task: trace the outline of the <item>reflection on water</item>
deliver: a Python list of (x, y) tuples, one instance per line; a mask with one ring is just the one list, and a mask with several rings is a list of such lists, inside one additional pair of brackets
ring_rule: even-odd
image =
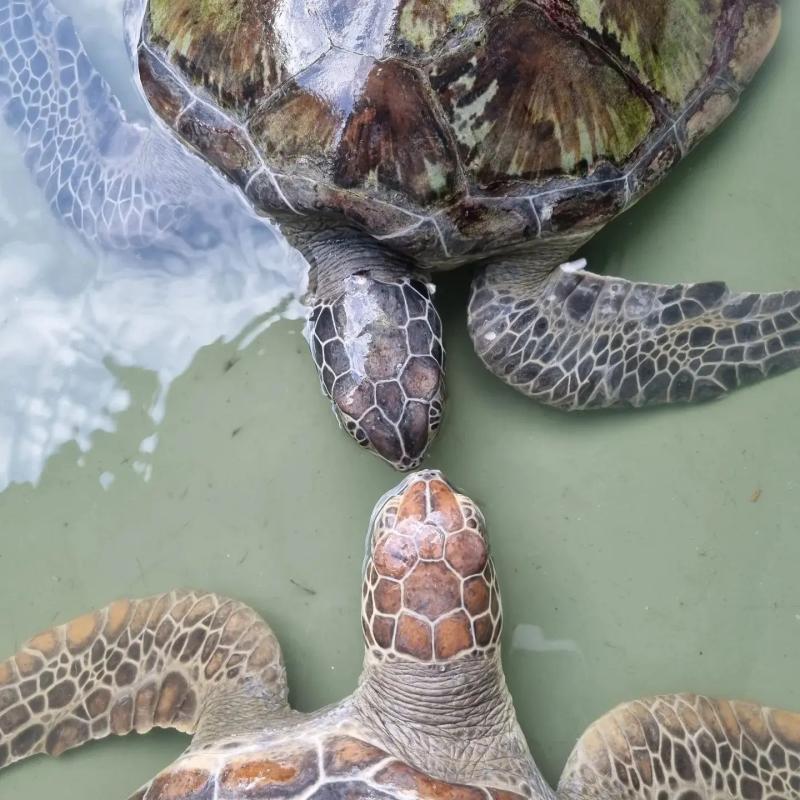
[[(114, 374), (114, 365), (142, 367), (157, 373), (159, 388), (149, 410), (155, 425), (161, 421), (165, 396), (171, 382), (186, 369), (199, 348), (216, 340), (236, 337), (253, 319), (260, 318), (256, 331), (279, 317), (297, 317), (303, 312), (298, 300), (305, 283), (304, 264), (272, 226), (252, 212), (238, 194), (196, 157), (186, 154), (169, 134), (153, 127), (144, 132), (137, 126), (124, 126), (136, 136), (147, 137), (149, 150), (162, 152), (174, 177), (166, 194), (186, 193), (192, 210), (177, 236), (173, 231), (149, 242), (146, 254), (90, 248), (75, 231), (55, 218), (22, 162), (21, 148), (4, 126), (0, 130), (0, 336), (3, 379), (0, 383), (0, 491), (11, 482), (37, 481), (48, 457), (66, 442), (75, 439), (83, 450), (89, 448), (93, 432), (114, 429), (114, 415), (127, 408), (130, 399)], [(97, 62), (130, 115), (144, 125), (156, 125), (143, 115), (123, 41), (121, 2), (99, 3), (95, 0), (76, 0), (61, 7), (72, 14), (91, 57)], [(149, 171), (151, 182), (160, 179), (157, 161)]]
[(516, 626), (513, 631), (511, 639), (511, 652), (518, 650), (538, 653), (553, 652), (582, 654), (576, 641), (565, 639), (553, 639), (547, 638), (543, 629), (539, 626), (524, 623)]

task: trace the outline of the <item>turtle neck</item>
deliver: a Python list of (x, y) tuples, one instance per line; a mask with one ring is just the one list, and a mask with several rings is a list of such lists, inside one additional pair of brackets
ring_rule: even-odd
[(551, 800), (554, 796), (536, 767), (519, 726), (498, 656), (467, 657), (450, 663), (423, 663), (405, 660), (380, 660), (367, 652), (359, 686), (353, 697), (356, 712), (389, 752), (395, 753), (414, 767), (437, 779), (463, 783), (477, 783), (526, 794), (525, 785), (537, 800)]

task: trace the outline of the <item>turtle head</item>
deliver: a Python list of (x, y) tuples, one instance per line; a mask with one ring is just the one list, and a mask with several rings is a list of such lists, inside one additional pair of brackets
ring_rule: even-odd
[(344, 429), (362, 446), (401, 471), (416, 470), (439, 429), (444, 401), (444, 353), (441, 341), (441, 322), (432, 301), (432, 286), (411, 278), (404, 268), (401, 274), (353, 274), (344, 279), (338, 289), (341, 295), (331, 304), (320, 301), (312, 308), (306, 331), (325, 394), (331, 399), (334, 411)]
[(379, 659), (443, 663), (469, 656), (494, 653), (501, 631), (501, 605), (486, 537), (483, 515), (471, 499), (457, 492), (439, 471), (426, 470), (412, 474), (379, 501), (374, 511), (368, 536), (362, 603), (362, 621), (367, 651)]

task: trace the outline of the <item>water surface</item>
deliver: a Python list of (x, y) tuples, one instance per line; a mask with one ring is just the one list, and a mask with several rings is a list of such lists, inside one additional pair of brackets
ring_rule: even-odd
[[(271, 231), (245, 254), (230, 241), (190, 270), (96, 258), (50, 217), (18, 159), (13, 141), (0, 134), (0, 483), (8, 486), (0, 496), (0, 653), (11, 653), (29, 634), (119, 596), (142, 596), (176, 586), (196, 586), (235, 596), (253, 605), (271, 621), (285, 649), (294, 705), (307, 710), (337, 700), (355, 685), (362, 656), (358, 610), (363, 534), (373, 503), (398, 477), (338, 432), (302, 339), (293, 301), (302, 290), (302, 269)], [(480, 501), (488, 519), (506, 607), (505, 664), (524, 730), (546, 776), (554, 782), (575, 739), (592, 719), (620, 701), (653, 692), (691, 690), (799, 709), (800, 617), (798, 503), (800, 488), (800, 373), (788, 375), (710, 405), (635, 413), (568, 416), (536, 406), (483, 371), (465, 332), (466, 272), (439, 281), (448, 348), (450, 403), (443, 430), (428, 460)], [(787, 3), (782, 41), (733, 119), (653, 194), (585, 249), (593, 268), (645, 280), (725, 279), (737, 290), (800, 287), (797, 148), (800, 9)], [(181, 751), (187, 741), (175, 733), (97, 743), (57, 760), (38, 758), (1, 773), (0, 797), (124, 799)], [(117, 8), (93, 0), (71, 0), (83, 36), (132, 114), (143, 114), (127, 75)]]

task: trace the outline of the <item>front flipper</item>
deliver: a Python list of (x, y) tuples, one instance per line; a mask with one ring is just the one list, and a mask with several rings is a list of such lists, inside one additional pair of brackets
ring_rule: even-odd
[(444, 399), (444, 353), (441, 340), (441, 321), (432, 300), (433, 287), (405, 260), (355, 231), (335, 229), (293, 239), (311, 264), (312, 308), (306, 331), (325, 395), (332, 400), (335, 413), (351, 436), (399, 470), (413, 469), (421, 462), (440, 425)]
[[(213, 245), (231, 224), (225, 182), (196, 158), (185, 153), (181, 144), (154, 126), (149, 128), (129, 121), (103, 77), (93, 67), (70, 19), (58, 12), (49, 0), (6, 0), (0, 3), (0, 112), (23, 148), (25, 162), (53, 211), (87, 240), (108, 248), (140, 250), (154, 246), (168, 250), (205, 249)], [(129, 0), (129, 5), (138, 6), (140, 0)]]
[(0, 663), (0, 768), (37, 753), (57, 755), (93, 739), (133, 732), (144, 733), (155, 727), (174, 728), (205, 740), (261, 729), (268, 718), (288, 711), (285, 675), (280, 648), (269, 626), (253, 611), (242, 604), (210, 594), (177, 591), (141, 600), (124, 600), (32, 638), (12, 658)]
[(516, 264), (490, 267), (475, 280), (469, 308), (469, 328), (477, 352), (486, 367), (517, 390), (547, 404), (569, 410), (708, 400), (731, 390), (800, 366), (800, 291), (764, 294), (732, 294), (722, 282), (668, 286), (636, 283), (563, 267), (544, 277)]
[(716, 700), (696, 695), (683, 694), (650, 697), (621, 705), (591, 725), (580, 739), (568, 761), (558, 787), (558, 800), (700, 800), (704, 798), (729, 798), (733, 800), (787, 800), (800, 798), (800, 715), (744, 702)]

